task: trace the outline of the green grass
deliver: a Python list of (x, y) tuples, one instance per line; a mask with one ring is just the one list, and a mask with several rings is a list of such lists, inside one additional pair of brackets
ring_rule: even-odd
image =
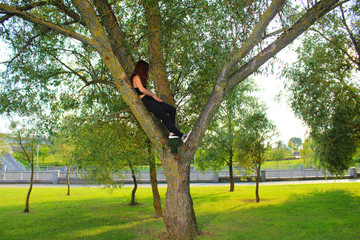
[[(58, 156), (54, 155), (50, 155), (46, 157), (39, 156), (38, 163), (39, 166), (63, 166), (66, 164), (60, 160)], [(17, 160), (22, 163), (27, 167), (29, 168), (29, 163), (26, 157), (20, 152), (12, 152), (13, 157)], [(37, 157), (35, 152), (34, 157), (34, 165), (36, 165), (37, 163), (36, 157)]]
[[(260, 186), (260, 196), (263, 200), (259, 203), (254, 203), (254, 186), (236, 186), (235, 193), (228, 192), (228, 187), (192, 187), (191, 191), (193, 198), (197, 221), (203, 234), (196, 239), (327, 239), (359, 239), (360, 235), (359, 221), (360, 211), (360, 183), (335, 183), (333, 184), (295, 185), (268, 185)], [(60, 187), (48, 188), (35, 186), (32, 193), (29, 214), (23, 213), (27, 188), (5, 188), (0, 186), (0, 239), (160, 239), (167, 235), (162, 219), (154, 218), (154, 211), (152, 205), (152, 196), (150, 188), (139, 188), (137, 195), (137, 200), (140, 204), (136, 206), (128, 206), (131, 188), (124, 188), (112, 191), (100, 188), (72, 187), (72, 196), (66, 196), (66, 187)], [(164, 201), (166, 188), (160, 188), (161, 197)]]
[(263, 165), (262, 166), (263, 169), (300, 169), (301, 167), (302, 166), (306, 168), (309, 167), (313, 167), (313, 163), (309, 160), (307, 162), (303, 162), (305, 161), (301, 159), (296, 159), (294, 160), (290, 160), (272, 161), (265, 161)]

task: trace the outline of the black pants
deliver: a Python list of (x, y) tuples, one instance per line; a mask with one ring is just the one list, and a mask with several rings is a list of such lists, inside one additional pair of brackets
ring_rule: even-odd
[(161, 119), (164, 124), (170, 132), (174, 133), (177, 136), (181, 138), (184, 134), (178, 130), (178, 129), (175, 125), (175, 121), (176, 109), (172, 106), (164, 102), (158, 102), (153, 98), (149, 96), (145, 95), (141, 100), (149, 112), (152, 112), (157, 118)]

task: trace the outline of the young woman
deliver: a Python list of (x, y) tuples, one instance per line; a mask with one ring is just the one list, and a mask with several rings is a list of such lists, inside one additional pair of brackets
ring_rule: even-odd
[(137, 62), (134, 71), (130, 78), (131, 84), (141, 99), (148, 111), (153, 113), (158, 118), (160, 118), (169, 131), (169, 138), (180, 138), (184, 142), (186, 141), (188, 134), (184, 134), (178, 130), (178, 129), (175, 125), (175, 121), (176, 109), (172, 106), (166, 103), (161, 99), (156, 96), (152, 91), (147, 88), (147, 82), (149, 75), (149, 64), (142, 60)]

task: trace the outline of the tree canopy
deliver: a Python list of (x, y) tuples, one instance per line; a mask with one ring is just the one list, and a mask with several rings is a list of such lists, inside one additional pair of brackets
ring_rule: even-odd
[(297, 51), (299, 60), (294, 64), (286, 68), (286, 76), (293, 81), (288, 85), (292, 93), (291, 100), (292, 107), (296, 114), (301, 117), (311, 130), (311, 134), (317, 144), (316, 150), (316, 157), (324, 168), (336, 174), (341, 174), (351, 166), (353, 156), (360, 143), (360, 83), (359, 79), (360, 59), (359, 18), (360, 18), (359, 1), (351, 1), (328, 15), (311, 28), (311, 32), (306, 35)]

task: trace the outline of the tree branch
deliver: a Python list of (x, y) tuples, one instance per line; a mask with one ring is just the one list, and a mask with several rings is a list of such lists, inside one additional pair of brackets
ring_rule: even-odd
[[(44, 2), (38, 2), (30, 4), (23, 6), (18, 9), (20, 11), (26, 11), (30, 10), (39, 6), (42, 6), (47, 4), (47, 1), (42, 1)], [(0, 18), (0, 23), (2, 23), (12, 17), (15, 14), (8, 14), (10, 13), (4, 15), (4, 16)]]
[(313, 24), (319, 19), (327, 13), (332, 10), (334, 5), (339, 1), (337, 0), (329, 0), (327, 1), (323, 0), (315, 5), (308, 11), (291, 27), (276, 40), (271, 44), (259, 53), (246, 64), (229, 76), (229, 82), (228, 89), (231, 89), (238, 84), (244, 80), (253, 73), (261, 66), (267, 61), (291, 43), (298, 37), (302, 34)]
[(170, 89), (170, 85), (167, 79), (166, 67), (165, 61), (163, 53), (163, 48), (160, 40), (161, 32), (161, 19), (159, 6), (157, 1), (151, 0), (144, 0), (143, 3), (148, 24), (148, 33), (149, 31), (148, 42), (149, 54), (151, 69), (150, 69), (153, 79), (157, 95), (166, 102), (174, 106), (175, 102)]
[(228, 63), (229, 65), (229, 71), (231, 71), (237, 63), (238, 64), (262, 39), (262, 35), (264, 34), (265, 30), (272, 20), (277, 14), (280, 10), (283, 5), (286, 1), (287, 0), (273, 0), (269, 7), (268, 7), (266, 11), (261, 17), (259, 21), (256, 25), (253, 31), (250, 36), (237, 52), (233, 54)]
[[(226, 93), (253, 73), (267, 61), (288, 45), (295, 39), (308, 29), (318, 19), (327, 14), (339, 0), (323, 0), (315, 5), (301, 18), (296, 23), (265, 49), (259, 53), (246, 64), (229, 76), (225, 74), (230, 71), (229, 66), (234, 66), (241, 60), (240, 56), (245, 56), (244, 53), (251, 50), (245, 43), (240, 51), (239, 51), (225, 64), (211, 95), (210, 96), (195, 125), (189, 139), (181, 150), (186, 152), (184, 153), (191, 157), (195, 152), (200, 141), (205, 133), (206, 129), (209, 124)], [(270, 18), (266, 18), (266, 20), (262, 20), (264, 23), (257, 26), (255, 31), (251, 36), (255, 35), (261, 37), (266, 22), (270, 22)], [(273, 9), (279, 9), (279, 6), (270, 6), (266, 12), (270, 11), (273, 15), (276, 11)], [(255, 42), (259, 42), (254, 39), (253, 41), (247, 41), (248, 45), (255, 46)], [(283, 2), (281, 1), (273, 0), (272, 4)], [(226, 77), (228, 79), (227, 84), (225, 81)]]
[(342, 48), (339, 46), (333, 41), (324, 35), (323, 33), (316, 29), (311, 28), (310, 30), (313, 31), (317, 33), (327, 41), (332, 44), (335, 48), (339, 49), (342, 53), (346, 55), (350, 61), (357, 65), (360, 64), (347, 52), (349, 51), (347, 51), (343, 48)]
[(126, 39), (126, 35), (124, 31), (122, 31), (122, 27), (120, 23), (116, 17), (110, 5), (107, 0), (94, 0), (94, 4), (100, 16), (100, 23), (104, 26), (109, 37), (110, 43), (114, 53), (118, 59), (121, 65), (124, 66), (124, 70), (129, 78), (135, 66), (132, 58), (130, 53), (124, 44)]
[(264, 32), (266, 28), (279, 11), (286, 0), (273, 0), (271, 4), (266, 11), (261, 17), (259, 21), (256, 25), (254, 29), (249, 38), (242, 46), (224, 65), (212, 93), (209, 98), (203, 110), (195, 124), (193, 131), (188, 140), (186, 145), (192, 147), (187, 149), (187, 154), (192, 155), (196, 149), (205, 133), (207, 128), (215, 114), (217, 109), (219, 106), (228, 89), (226, 87), (228, 82), (228, 78), (229, 74), (233, 69), (261, 40)]
[(112, 75), (123, 99), (129, 106), (138, 121), (160, 154), (164, 149), (164, 145), (166, 145), (166, 137), (163, 132), (159, 131), (160, 127), (159, 123), (155, 122), (152, 116), (147, 110), (140, 99), (135, 92), (130, 83), (122, 66), (113, 52), (109, 41), (95, 13), (93, 6), (88, 1), (82, 0), (72, 0), (74, 5), (81, 15), (94, 40), (98, 44), (94, 44), (97, 51), (100, 55), (104, 63), (108, 68)]
[(288, 29), (287, 28), (283, 28), (278, 30), (265, 35), (262, 37), (263, 40), (267, 38), (271, 37), (284, 32)]
[(360, 48), (359, 44), (360, 44), (356, 38), (353, 33), (350, 29), (346, 21), (346, 20), (342, 5), (341, 7), (340, 5), (340, 9), (342, 14), (342, 20), (345, 27), (349, 35), (351, 40), (353, 43), (358, 56), (358, 60), (352, 61), (357, 64), (360, 70), (360, 60), (359, 62), (360, 56)]
[(0, 10), (1, 10), (11, 15), (15, 15), (26, 20), (43, 26), (50, 29), (58, 32), (66, 36), (73, 38), (93, 47), (96, 45), (94, 41), (78, 33), (71, 31), (70, 30), (60, 26), (31, 15), (27, 13), (22, 11), (3, 4), (0, 4)]
[(85, 23), (78, 14), (69, 7), (64, 4), (63, 1), (57, 0), (53, 1), (50, 1), (50, 5), (51, 4), (56, 7), (62, 12), (71, 18), (76, 22), (81, 24), (81, 25), (85, 26)]

